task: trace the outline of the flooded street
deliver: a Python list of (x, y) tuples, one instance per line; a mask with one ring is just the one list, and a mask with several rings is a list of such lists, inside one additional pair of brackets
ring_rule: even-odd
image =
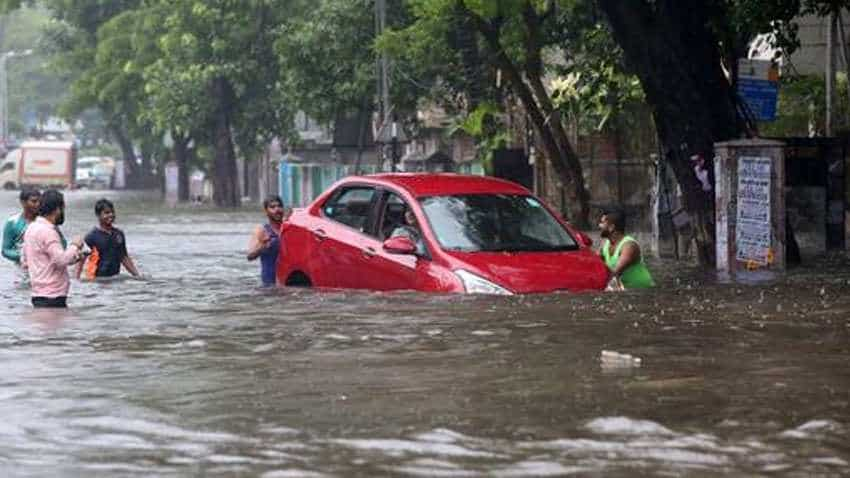
[[(259, 265), (243, 258), (249, 232), (262, 213), (162, 208), (152, 197), (108, 194), (117, 204), (117, 225), (126, 232), (130, 253), (148, 279), (73, 284), (68, 313), (35, 312), (8, 261), (0, 269), (0, 443), (2, 476), (208, 476), (317, 477), (331, 476), (514, 477), (561, 476), (840, 476), (850, 474), (850, 265), (845, 258), (821, 260), (778, 281), (759, 285), (720, 284), (697, 273), (684, 271), (681, 279), (655, 265), (662, 287), (649, 293), (483, 297), (445, 295), (258, 289)], [(67, 193), (68, 219), (63, 229), (69, 238), (87, 231), (96, 223), (92, 206), (101, 193)], [(0, 193), (0, 214), (16, 212), (16, 193)], [(636, 360), (600, 361), (602, 350), (632, 355)]]

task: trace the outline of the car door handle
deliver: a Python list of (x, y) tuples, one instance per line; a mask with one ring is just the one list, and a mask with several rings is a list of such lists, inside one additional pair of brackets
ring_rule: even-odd
[(322, 229), (316, 229), (312, 231), (313, 235), (315, 236), (317, 240), (321, 241), (325, 240), (328, 236), (326, 232)]
[(372, 247), (367, 247), (362, 250), (363, 255), (367, 258), (370, 259), (376, 255), (377, 251)]

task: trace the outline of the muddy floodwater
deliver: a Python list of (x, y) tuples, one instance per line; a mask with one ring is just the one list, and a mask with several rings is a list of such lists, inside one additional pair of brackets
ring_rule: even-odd
[[(848, 476), (850, 469), (850, 264), (843, 256), (820, 259), (780, 279), (758, 284), (718, 283), (713, 277), (672, 264), (652, 264), (661, 285), (655, 292), (504, 297), (258, 289), (258, 264), (243, 259), (249, 231), (261, 218), (255, 211), (218, 212), (203, 208), (168, 209), (141, 195), (110, 193), (131, 252), (147, 279), (73, 284), (68, 313), (34, 312), (12, 265), (0, 264), (0, 474), (5, 477), (190, 476), (327, 477), (411, 476), (415, 477), (662, 476)], [(94, 224), (93, 204), (101, 193), (70, 192), (65, 230), (68, 237), (88, 231)], [(0, 193), (0, 212), (4, 217), (16, 210), (16, 194)]]

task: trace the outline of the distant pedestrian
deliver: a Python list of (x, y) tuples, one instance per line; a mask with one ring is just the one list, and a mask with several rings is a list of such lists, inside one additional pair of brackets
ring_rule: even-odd
[(654, 287), (655, 283), (649, 271), (644, 262), (638, 242), (631, 236), (625, 234), (625, 219), (623, 214), (619, 212), (605, 212), (600, 217), (599, 223), (600, 235), (605, 239), (601, 247), (600, 254), (610, 271), (613, 284), (620, 284), (626, 289)]
[(709, 172), (704, 158), (702, 154), (695, 154), (690, 157), (694, 173), (700, 183), (702, 191), (705, 193), (711, 193), (712, 189), (710, 181)]
[(22, 251), (24, 267), (28, 270), (31, 286), (32, 303), (36, 307), (52, 307), (63, 308), (67, 306), (67, 298), (70, 287), (70, 279), (67, 267), (83, 258), (82, 250), (83, 240), (77, 236), (66, 248), (65, 241), (58, 226), (64, 224), (65, 214), (65, 205), (63, 195), (57, 190), (46, 190), (42, 196), (38, 216), (26, 230)]
[(21, 250), (25, 232), (28, 227), (36, 218), (38, 214), (41, 197), (41, 192), (33, 188), (23, 188), (19, 195), (22, 211), (9, 217), (6, 221), (3, 229), (2, 240), (2, 256), (20, 266), (21, 258)]
[(81, 264), (77, 271), (78, 278), (85, 271), (85, 279), (93, 279), (99, 277), (111, 277), (119, 274), (122, 266), (134, 277), (139, 277), (140, 274), (127, 250), (126, 237), (122, 230), (113, 226), (116, 216), (114, 204), (106, 198), (96, 201), (94, 211), (99, 223), (85, 237), (85, 242), (92, 252), (85, 264)]
[(285, 217), (283, 202), (279, 196), (273, 195), (266, 198), (263, 203), (263, 208), (268, 220), (266, 224), (258, 225), (252, 234), (246, 258), (250, 261), (260, 258), (261, 264), (261, 279), (263, 286), (272, 286), (276, 284), (276, 272), (281, 240), (280, 233), (281, 225)]

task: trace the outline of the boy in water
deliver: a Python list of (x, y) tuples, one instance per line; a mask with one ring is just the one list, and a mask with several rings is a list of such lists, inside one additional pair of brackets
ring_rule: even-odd
[[(92, 251), (86, 266), (92, 268), (92, 277), (111, 277), (119, 274), (122, 266), (134, 277), (141, 277), (132, 259), (127, 252), (125, 236), (123, 231), (113, 226), (116, 215), (113, 203), (106, 199), (99, 199), (95, 205), (95, 213), (100, 223), (85, 236), (85, 242)], [(76, 272), (79, 277), (83, 267), (82, 263)]]

